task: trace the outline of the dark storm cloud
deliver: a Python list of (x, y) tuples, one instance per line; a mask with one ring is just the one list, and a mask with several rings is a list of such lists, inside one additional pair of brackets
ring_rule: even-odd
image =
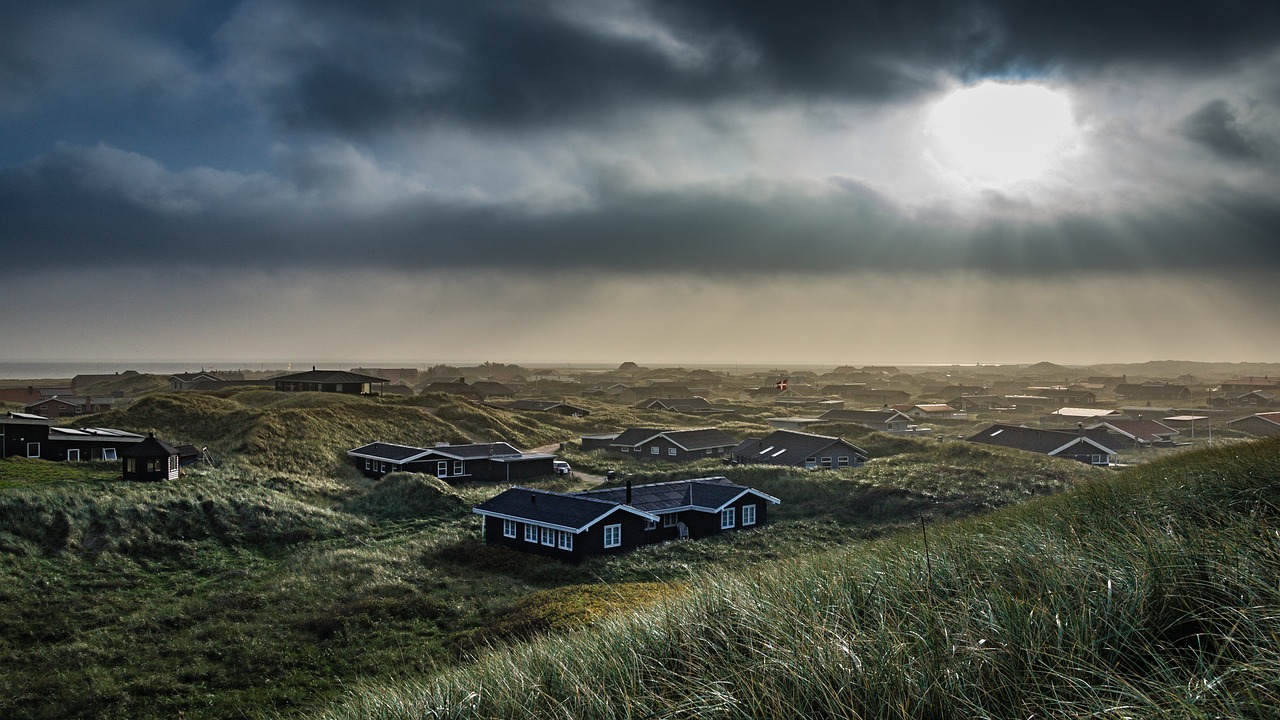
[[(1276, 47), (1280, 39), (1280, 4), (1261, 2), (1176, 2), (1091, 0), (1063, 2), (921, 0), (787, 3), (746, 3), (730, 0), (637, 2), (640, 12), (610, 20), (660, 33), (689, 50), (687, 58), (640, 32), (609, 32), (576, 17), (565, 3), (512, 3), (487, 0), (465, 3), (424, 3), (402, 0), (373, 3), (334, 1), (304, 9), (310, 20), (332, 28), (332, 40), (289, 51), (291, 80), (262, 98), (278, 116), (295, 125), (350, 132), (451, 120), (506, 128), (595, 120), (630, 108), (669, 104), (696, 105), (719, 100), (848, 99), (880, 100), (933, 90), (941, 73), (976, 78), (992, 75), (1080, 74), (1121, 62), (1165, 66), (1182, 71), (1209, 71)], [(625, 5), (583, 2), (578, 10), (605, 14)]]
[(705, 186), (666, 191), (638, 190), (617, 182), (599, 185), (590, 206), (558, 210), (532, 209), (516, 202), (464, 203), (415, 194), (372, 212), (344, 204), (341, 172), (323, 182), (341, 187), (309, 192), (270, 178), (197, 173), (169, 174), (145, 158), (104, 148), (65, 148), (25, 167), (0, 174), (0, 215), (6, 221), (6, 261), (0, 273), (25, 273), (65, 268), (220, 266), (228, 268), (489, 270), (536, 273), (559, 268), (642, 274), (672, 272), (732, 275), (767, 272), (837, 273), (970, 271), (993, 274), (1046, 276), (1104, 272), (1280, 270), (1280, 199), (1268, 194), (1214, 194), (1106, 216), (1065, 216), (1037, 222), (1024, 218), (967, 224), (938, 215), (915, 215), (855, 181), (831, 180), (815, 193), (782, 186)]
[(1255, 160), (1263, 158), (1263, 154), (1257, 143), (1248, 136), (1233, 106), (1224, 100), (1218, 99), (1209, 102), (1187, 117), (1181, 124), (1181, 130), (1186, 137), (1199, 143), (1225, 158), (1237, 160)]

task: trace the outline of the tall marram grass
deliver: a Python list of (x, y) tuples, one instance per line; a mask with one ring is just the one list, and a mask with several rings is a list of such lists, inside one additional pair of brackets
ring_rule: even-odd
[(927, 546), (918, 532), (745, 573), (712, 575), (653, 609), (614, 619), (591, 631), (552, 637), (488, 654), (472, 665), (393, 685), (363, 687), (320, 717), (333, 719), (527, 717), (572, 718), (837, 718), (1276, 717), (1280, 694), (1280, 440), (1186, 454), (1100, 478), (1075, 491), (972, 520), (929, 527)]

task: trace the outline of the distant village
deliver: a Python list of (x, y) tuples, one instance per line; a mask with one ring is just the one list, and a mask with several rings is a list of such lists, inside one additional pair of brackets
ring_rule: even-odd
[[(212, 370), (159, 376), (130, 371), (42, 381), (0, 380), (0, 457), (36, 458), (58, 462), (113, 461), (126, 480), (174, 480), (203, 453), (192, 445), (171, 445), (154, 435), (97, 426), (93, 418), (153, 393), (232, 393), (248, 390), (335, 393), (383, 398), (440, 394), (520, 414), (557, 414), (586, 419), (599, 404), (628, 406), (665, 421), (640, 427), (601, 427), (576, 439), (581, 450), (619, 459), (671, 465), (713, 459), (728, 465), (763, 464), (815, 470), (854, 471), (872, 457), (845, 435), (872, 430), (895, 435), (993, 445), (1108, 467), (1131, 463), (1189, 444), (1280, 435), (1280, 380), (1272, 376), (1221, 373), (1222, 377), (1109, 375), (1047, 363), (1024, 366), (958, 366), (902, 369), (890, 366), (840, 366), (827, 371), (783, 368), (745, 371), (645, 367), (626, 362), (614, 369), (531, 368), (495, 363), (474, 366), (314, 368), (300, 372)], [(486, 541), (571, 558), (764, 525), (776, 498), (718, 476), (562, 493), (520, 485), (571, 471), (552, 448), (523, 450), (499, 438), (473, 443), (414, 446), (394, 437), (371, 437), (362, 446), (340, 449), (357, 472), (375, 479), (394, 472), (425, 473), (447, 482), (492, 482), (512, 486), (473, 509), (482, 518)], [(725, 429), (736, 422), (770, 429), (746, 438)]]

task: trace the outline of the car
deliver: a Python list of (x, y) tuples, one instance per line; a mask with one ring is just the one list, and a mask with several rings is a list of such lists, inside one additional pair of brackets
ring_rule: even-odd
[(570, 474), (571, 470), (571, 467), (567, 461), (555, 460), (553, 463), (553, 470), (556, 475), (566, 476)]

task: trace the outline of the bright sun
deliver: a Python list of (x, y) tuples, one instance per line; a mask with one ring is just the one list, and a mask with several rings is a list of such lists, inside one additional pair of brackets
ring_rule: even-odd
[(928, 125), (934, 155), (945, 168), (976, 184), (1001, 186), (1041, 176), (1069, 143), (1076, 131), (1069, 100), (1064, 94), (1039, 85), (986, 82), (979, 85), (954, 91), (932, 108)]

